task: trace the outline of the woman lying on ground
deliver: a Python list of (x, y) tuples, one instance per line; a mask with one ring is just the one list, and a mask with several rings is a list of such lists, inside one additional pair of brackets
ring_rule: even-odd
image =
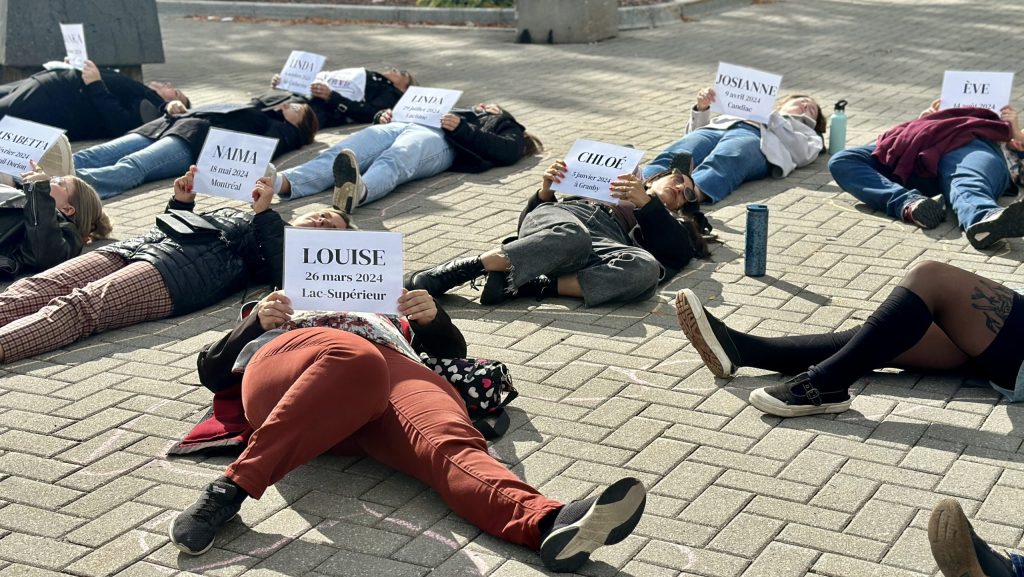
[(720, 201), (745, 182), (762, 179), (767, 177), (782, 178), (788, 176), (794, 169), (812, 163), (824, 149), (823, 135), (826, 129), (827, 121), (815, 100), (805, 95), (787, 96), (779, 99), (766, 124), (723, 114), (711, 119), (710, 106), (717, 96), (711, 87), (700, 91), (683, 137), (668, 147), (643, 169), (643, 176), (649, 177), (670, 167), (675, 154), (684, 153), (691, 155), (694, 165), (692, 171), (695, 196), (691, 201), (714, 203)]
[[(0, 294), (0, 365), (59, 348), (91, 334), (156, 319), (186, 314), (210, 305), (249, 285), (281, 284), (284, 222), (270, 207), (273, 196), (267, 177), (255, 185), (253, 213), (227, 208), (197, 215), (220, 233), (211, 235), (198, 230), (172, 236), (155, 227), (147, 234), (104, 246), (37, 274), (14, 282)], [(347, 216), (331, 209), (302, 214), (291, 222), (292, 227), (347, 228)], [(174, 194), (166, 208), (192, 212), (196, 202), (192, 188), (195, 166), (174, 182)]]
[(169, 114), (148, 123), (120, 138), (82, 150), (73, 155), (78, 176), (94, 187), (103, 199), (111, 198), (146, 182), (168, 178), (184, 173), (196, 162), (210, 128), (218, 128), (278, 139), (278, 144), (274, 152), (274, 158), (312, 143), (319, 126), (316, 115), (308, 105), (296, 103), (279, 104), (280, 97), (276, 96), (271, 102), (255, 99), (245, 105), (216, 105), (200, 107), (178, 115)]
[(183, 552), (198, 556), (211, 548), (220, 529), (238, 513), (246, 497), (260, 498), (265, 490), (296, 468), (324, 453), (369, 456), (432, 487), (452, 510), (487, 533), (538, 551), (546, 567), (554, 571), (575, 571), (600, 546), (617, 543), (627, 537), (639, 521), (645, 505), (645, 488), (636, 478), (622, 478), (595, 497), (565, 505), (544, 496), (488, 453), (487, 443), (471, 421), (461, 397), (448, 382), (419, 361), (421, 351), (441, 359), (466, 356), (466, 340), (447, 315), (425, 291), (409, 291), (398, 300), (399, 316), (358, 313), (309, 312), (294, 316), (288, 297), (279, 291), (266, 296), (240, 325), (199, 355), (198, 370), (202, 384), (217, 389), (240, 383), (245, 416), (255, 429), (243, 453), (169, 527), (170, 540)]
[[(363, 68), (320, 71), (310, 88), (311, 98), (280, 92), (276, 94), (286, 94), (289, 100), (309, 104), (317, 115), (321, 129), (352, 124), (363, 124), (372, 122), (378, 113), (395, 106), (409, 86), (416, 85), (416, 79), (407, 71), (388, 66), (382, 73)], [(275, 73), (271, 80), (271, 89), (277, 89), (281, 77)]]
[(358, 131), (325, 151), (309, 162), (280, 172), (274, 190), (284, 199), (306, 197), (334, 186), (333, 206), (348, 213), (357, 206), (379, 200), (403, 183), (432, 176), (449, 169), (460, 172), (480, 173), (496, 166), (508, 166), (543, 149), (540, 141), (526, 132), (511, 114), (494, 104), (481, 104), (470, 110), (457, 110), (443, 116), (440, 129), (412, 123), (391, 121), (391, 110), (385, 110), (375, 119), (378, 124)]
[[(630, 175), (622, 175), (611, 183), (611, 195), (621, 201), (615, 205), (574, 197), (556, 200), (551, 184), (562, 180), (569, 169), (564, 161), (555, 161), (544, 174), (541, 188), (530, 198), (519, 219), (518, 236), (476, 257), (460, 258), (407, 275), (406, 288), (424, 289), (436, 297), (459, 285), (487, 276), (481, 295), (481, 304), (490, 305), (521, 296), (544, 297), (569, 296), (583, 299), (586, 307), (593, 307), (605, 303), (643, 300), (652, 297), (660, 283), (672, 277), (695, 257), (706, 257), (710, 253), (701, 233), (711, 231), (700, 213), (676, 217), (671, 211), (679, 211), (686, 203), (687, 191), (693, 191), (693, 180), (687, 173), (688, 161), (683, 169), (671, 168), (646, 180)], [(699, 228), (693, 218), (701, 219)]]
[(739, 367), (746, 366), (788, 374), (800, 374), (786, 382), (752, 391), (749, 403), (764, 412), (781, 417), (843, 412), (851, 406), (849, 387), (863, 374), (875, 369), (889, 367), (923, 371), (949, 371), (968, 368), (990, 380), (991, 386), (1013, 403), (1024, 398), (1023, 349), (1019, 344), (1024, 336), (1024, 297), (1000, 284), (947, 264), (926, 260), (914, 266), (862, 326), (840, 332), (801, 336), (761, 337), (730, 329), (704, 308), (692, 290), (684, 289), (677, 294), (677, 316), (682, 329), (709, 369), (718, 377), (731, 377)]

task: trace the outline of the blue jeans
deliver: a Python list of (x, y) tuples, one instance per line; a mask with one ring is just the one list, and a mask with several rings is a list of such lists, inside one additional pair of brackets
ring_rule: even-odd
[(349, 149), (354, 152), (367, 192), (366, 200), (360, 199), (360, 204), (369, 203), (384, 197), (403, 183), (436, 175), (448, 169), (454, 160), (454, 151), (445, 138), (442, 130), (410, 123), (390, 123), (367, 127), (355, 133), (321, 153), (315, 158), (297, 167), (281, 171), (288, 179), (291, 189), (289, 198), (299, 198), (319, 193), (334, 185), (332, 166), (335, 159), (342, 149)]
[(183, 140), (173, 135), (155, 140), (138, 134), (129, 134), (111, 141), (82, 150), (74, 154), (76, 175), (94, 187), (102, 199), (111, 198), (146, 182), (183, 175), (195, 160), (190, 146)]
[(961, 227), (965, 229), (979, 221), (990, 211), (999, 207), (997, 199), (1010, 189), (1011, 182), (1005, 159), (993, 143), (982, 139), (975, 139), (967, 144), (944, 154), (939, 163), (939, 176), (935, 178), (911, 177), (905, 185), (893, 180), (893, 171), (872, 155), (875, 144), (846, 149), (832, 156), (829, 162), (829, 171), (839, 186), (875, 210), (884, 211), (891, 217), (902, 220), (904, 206), (923, 197), (941, 195), (953, 209)]
[(691, 154), (695, 166), (692, 176), (696, 184), (712, 203), (720, 201), (745, 182), (761, 179), (770, 175), (770, 165), (760, 149), (760, 129), (747, 123), (737, 123), (725, 130), (702, 128), (691, 132), (672, 144), (642, 170), (643, 178), (648, 178), (669, 167), (673, 157), (682, 151)]

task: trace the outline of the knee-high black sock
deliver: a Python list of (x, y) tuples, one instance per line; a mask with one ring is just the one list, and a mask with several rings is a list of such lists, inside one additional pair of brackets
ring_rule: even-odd
[(898, 286), (867, 320), (859, 332), (835, 354), (810, 369), (809, 374), (812, 383), (822, 391), (835, 391), (847, 388), (865, 373), (884, 366), (891, 360), (913, 347), (924, 335), (933, 322), (931, 311), (919, 296), (905, 287)]
[(759, 368), (784, 374), (795, 374), (807, 371), (809, 367), (820, 363), (840, 350), (862, 327), (858, 327), (833, 333), (778, 337), (764, 337), (743, 333), (730, 329), (730, 335), (740, 355), (739, 366)]

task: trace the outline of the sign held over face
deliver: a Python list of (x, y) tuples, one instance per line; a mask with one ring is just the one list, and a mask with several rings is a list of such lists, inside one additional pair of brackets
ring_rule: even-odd
[(585, 197), (614, 204), (620, 201), (611, 196), (610, 184), (620, 175), (633, 173), (646, 151), (578, 138), (564, 160), (567, 167), (566, 176), (561, 183), (554, 183), (551, 188), (556, 191), (571, 195)]
[(940, 109), (944, 109), (968, 107), (977, 107), (989, 109), (997, 113), (1010, 102), (1014, 76), (1013, 72), (957, 71), (945, 71), (940, 99)]
[(326, 72), (321, 72), (316, 75), (315, 81), (323, 83), (329, 86), (333, 92), (337, 93), (343, 97), (353, 101), (360, 101), (364, 100), (367, 74), (365, 68), (347, 68)]
[(714, 86), (716, 97), (711, 106), (712, 111), (728, 114), (760, 122), (767, 123), (775, 102), (778, 97), (782, 76), (753, 69), (720, 62)]
[(194, 188), (196, 192), (235, 199), (248, 202), (252, 201), (252, 190), (257, 180), (263, 177), (279, 140), (215, 128), (210, 128), (197, 162), (197, 171), (194, 182)]
[(402, 293), (403, 256), (402, 235), (398, 233), (287, 227), (285, 231), (284, 276), (284, 289), (296, 310), (311, 310), (397, 314), (397, 302)]
[(288, 91), (309, 98), (311, 94), (310, 87), (323, 67), (327, 57), (318, 54), (295, 50), (292, 51), (280, 73), (280, 80), (277, 86), (278, 89)]
[(0, 120), (0, 172), (15, 176), (31, 170), (29, 161), (38, 162), (64, 131), (54, 127), (24, 120), (9, 115)]
[(85, 62), (88, 58), (84, 34), (84, 29), (83, 24), (60, 24), (61, 31), (69, 64), (75, 68), (81, 70)]
[(453, 108), (461, 96), (463, 91), (410, 86), (392, 110), (392, 122), (409, 122), (434, 127), (441, 127), (441, 118)]

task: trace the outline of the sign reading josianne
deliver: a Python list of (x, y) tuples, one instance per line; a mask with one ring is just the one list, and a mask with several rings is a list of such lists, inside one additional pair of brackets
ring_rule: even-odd
[(714, 88), (717, 96), (711, 106), (711, 111), (729, 114), (763, 123), (767, 123), (779, 93), (782, 76), (726, 63), (720, 63), (716, 76)]
[(285, 228), (284, 289), (296, 310), (316, 310), (397, 314), (397, 302), (402, 293), (403, 255), (402, 237), (401, 233), (301, 228)]
[(54, 127), (24, 120), (9, 115), (0, 120), (0, 172), (18, 177), (21, 173), (30, 171), (29, 161), (38, 162), (44, 154), (48, 150), (64, 131)]
[(269, 138), (215, 128), (210, 128), (196, 164), (197, 168), (194, 187), (196, 192), (230, 198), (247, 202), (252, 200), (252, 190), (258, 179), (264, 175), (278, 143), (277, 139)]

